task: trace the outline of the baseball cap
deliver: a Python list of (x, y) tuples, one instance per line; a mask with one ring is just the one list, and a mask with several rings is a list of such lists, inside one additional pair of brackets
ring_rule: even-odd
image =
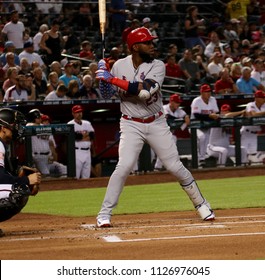
[(254, 95), (255, 98), (265, 98), (265, 92), (264, 92), (261, 90), (257, 90)]
[(44, 121), (49, 121), (50, 122), (51, 121), (49, 116), (44, 114), (41, 115), (41, 120)]
[(31, 41), (26, 41), (24, 44), (24, 48), (32, 47), (33, 46), (33, 42)]
[(200, 93), (205, 92), (211, 92), (212, 91), (210, 86), (207, 84), (205, 84), (201, 86), (200, 89)]
[(67, 62), (64, 67), (64, 68), (73, 66), (73, 63), (71, 62)]
[(182, 100), (178, 94), (173, 94), (172, 96), (171, 94), (169, 101), (170, 99), (170, 103), (171, 102), (181, 103), (182, 101)]
[(221, 107), (221, 111), (231, 111), (231, 108), (229, 104), (223, 104)]
[(143, 19), (142, 22), (143, 24), (151, 22), (151, 19), (148, 17), (147, 17)]
[(72, 113), (84, 112), (83, 111), (83, 110), (82, 106), (78, 105), (76, 105), (72, 107)]
[(242, 60), (242, 64), (243, 64), (247, 63), (251, 61), (251, 58), (249, 57), (244, 57)]
[(235, 62), (234, 61), (231, 57), (227, 57), (224, 62), (224, 64), (227, 64)]
[(5, 46), (5, 48), (10, 47), (14, 47), (14, 45), (13, 41), (9, 41), (5, 42), (4, 48)]

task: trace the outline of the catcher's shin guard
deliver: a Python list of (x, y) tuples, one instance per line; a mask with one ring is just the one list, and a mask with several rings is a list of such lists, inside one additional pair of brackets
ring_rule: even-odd
[(182, 187), (185, 191), (189, 197), (193, 204), (195, 208), (198, 212), (201, 218), (206, 221), (213, 220), (215, 219), (215, 216), (213, 211), (210, 206), (210, 205), (202, 195), (195, 181), (194, 180), (191, 184), (184, 186), (182, 184)]
[(0, 199), (0, 222), (4, 221), (9, 219), (20, 212), (26, 204), (28, 200), (28, 198), (31, 192), (28, 186), (23, 184), (20, 185), (16, 183), (12, 186), (9, 196), (9, 197), (4, 198)]

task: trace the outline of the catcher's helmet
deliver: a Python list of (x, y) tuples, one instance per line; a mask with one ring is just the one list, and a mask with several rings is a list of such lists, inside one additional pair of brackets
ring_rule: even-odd
[(131, 31), (127, 37), (127, 42), (129, 50), (131, 50), (132, 46), (136, 43), (139, 43), (151, 41), (154, 39), (158, 38), (157, 36), (153, 36), (149, 30), (150, 29), (148, 29), (144, 27), (139, 27), (141, 28), (137, 28)]
[(40, 109), (32, 109), (32, 111), (31, 109), (27, 115), (27, 118), (28, 122), (35, 122), (35, 119), (40, 118), (41, 118), (41, 114), (39, 110)]
[(25, 117), (21, 112), (8, 108), (3, 108), (1, 109), (0, 110), (0, 126), (2, 126), (12, 130), (12, 136), (14, 140), (18, 137), (20, 137), (22, 136), (24, 131), (24, 127), (23, 127), (26, 123)]

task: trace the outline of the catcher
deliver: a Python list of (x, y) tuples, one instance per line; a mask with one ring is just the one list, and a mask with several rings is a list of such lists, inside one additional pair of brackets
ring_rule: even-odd
[[(19, 171), (18, 177), (11, 174), (12, 170), (11, 161), (7, 155), (8, 151), (8, 145), (14, 140), (22, 136), (24, 130), (23, 125), (25, 125), (25, 119), (23, 114), (10, 108), (1, 108), (0, 111), (0, 222), (7, 220), (20, 212), (26, 204), (30, 195), (36, 195), (38, 191), (41, 180), (41, 174), (36, 169), (32, 169), (28, 167), (22, 167)], [(0, 236), (4, 236), (2, 230), (0, 230)]]

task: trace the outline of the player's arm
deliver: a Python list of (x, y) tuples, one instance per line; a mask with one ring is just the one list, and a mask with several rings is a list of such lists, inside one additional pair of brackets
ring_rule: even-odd
[(104, 65), (105, 62), (101, 60), (98, 65), (99, 69), (99, 70), (96, 71), (96, 79), (113, 85), (119, 87), (119, 88), (124, 90), (131, 95), (137, 96), (141, 99), (145, 100), (150, 98), (155, 92), (159, 90), (160, 86), (157, 82), (151, 79), (147, 79), (142, 82), (130, 82), (126, 80), (121, 79), (114, 76), (108, 71)]
[(0, 166), (0, 180), (2, 184), (15, 184), (13, 183), (24, 184), (29, 185), (29, 178), (26, 176), (19, 177), (15, 176), (13, 176), (7, 172), (3, 166)]

